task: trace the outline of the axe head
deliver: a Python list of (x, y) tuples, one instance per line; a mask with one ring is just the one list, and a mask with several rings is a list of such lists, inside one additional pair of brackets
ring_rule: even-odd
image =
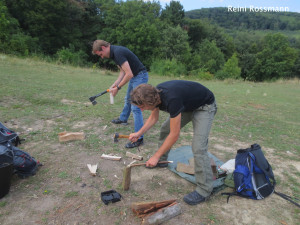
[(114, 136), (113, 140), (114, 138), (114, 143), (117, 143), (118, 141), (119, 135), (120, 134), (116, 133), (115, 132)]
[(94, 101), (96, 97), (95, 96), (91, 96), (90, 98), (89, 96), (89, 99), (92, 103)]
[(94, 96), (90, 97), (89, 100), (93, 103), (91, 104), (96, 105), (97, 103), (96, 99), (95, 101), (96, 97)]

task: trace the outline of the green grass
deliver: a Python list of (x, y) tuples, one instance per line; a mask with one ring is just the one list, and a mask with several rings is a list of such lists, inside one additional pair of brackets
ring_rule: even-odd
[[(114, 126), (103, 127), (112, 119), (118, 116), (123, 106), (125, 86), (115, 98), (115, 104), (110, 106), (108, 94), (97, 98), (98, 105), (92, 106), (89, 101), (89, 97), (105, 90), (114, 82), (118, 75), (117, 73), (59, 65), (28, 59), (22, 59), (0, 54), (0, 121), (14, 125), (22, 135), (35, 150), (38, 158), (42, 161), (58, 153), (59, 145), (56, 152), (49, 151), (49, 144), (57, 144), (57, 133), (64, 131), (84, 131), (86, 137), (85, 142), (59, 143), (64, 147), (76, 145), (73, 151), (80, 152), (84, 150), (88, 153), (100, 152), (111, 153), (125, 156), (125, 152), (116, 144), (112, 142), (113, 133), (118, 132), (126, 134), (131, 132), (132, 126), (119, 127), (116, 131)], [(299, 198), (300, 194), (299, 185), (300, 174), (294, 165), (300, 161), (300, 118), (299, 113), (300, 89), (299, 80), (281, 81), (270, 83), (257, 83), (238, 81), (202, 81), (189, 77), (180, 78), (198, 81), (213, 91), (217, 99), (218, 110), (212, 127), (211, 136), (221, 140), (224, 146), (232, 148), (232, 154), (227, 153), (226, 157), (233, 157), (238, 147), (233, 143), (238, 142), (250, 144), (257, 143), (261, 145), (263, 150), (273, 148), (272, 156), (288, 163), (286, 171), (276, 178), (281, 189), (287, 188), (292, 195)], [(68, 180), (78, 183), (84, 179), (80, 174), (63, 170), (55, 171), (49, 163), (40, 173), (44, 175), (39, 179), (54, 177), (61, 181)], [(20, 189), (30, 184), (33, 188), (38, 187), (46, 194), (57, 194), (56, 185), (42, 186), (42, 182), (36, 178), (20, 184)], [(161, 113), (159, 123), (152, 130), (147, 133), (147, 141), (156, 143), (160, 125), (167, 116), (167, 113)], [(103, 187), (110, 190), (113, 186), (113, 181), (108, 171), (100, 171)], [(185, 190), (178, 186), (167, 183), (166, 190), (169, 194), (180, 195), (185, 194)], [(162, 77), (150, 74), (149, 83), (153, 85), (172, 79), (179, 79), (172, 77)], [(190, 142), (191, 136), (190, 123), (183, 131), (178, 144), (182, 142)], [(156, 176), (152, 185), (153, 189), (159, 188), (160, 177)], [(78, 192), (70, 191), (65, 194), (66, 198), (80, 196)], [(68, 152), (59, 152), (66, 155), (62, 162), (70, 165), (77, 162), (68, 162)], [(219, 218), (211, 213), (208, 219), (217, 223)], [(142, 193), (131, 190), (131, 196), (140, 197)], [(272, 165), (275, 172), (281, 169), (279, 165)], [(84, 121), (84, 126), (73, 126)], [(1, 202), (0, 207), (5, 208), (5, 202)], [(152, 154), (151, 150), (146, 148), (146, 153)], [(146, 119), (150, 112), (145, 112)], [(122, 146), (126, 141), (120, 140)], [(129, 122), (134, 123), (131, 117)]]
[[(50, 138), (56, 138), (57, 132), (69, 129), (72, 122), (85, 121), (92, 123), (96, 121), (109, 121), (113, 118), (112, 114), (117, 115), (123, 105), (124, 93), (118, 94), (115, 99), (115, 104), (111, 106), (107, 95), (102, 96), (97, 99), (99, 105), (93, 106), (88, 106), (89, 102), (88, 98), (108, 88), (116, 78), (117, 74), (91, 69), (85, 69), (47, 63), (30, 59), (22, 59), (1, 55), (0, 60), (1, 69), (0, 74), (1, 83), (0, 87), (0, 117), (3, 122), (16, 120), (20, 118), (25, 125), (32, 126), (36, 120), (55, 120), (57, 124), (51, 136), (44, 128), (28, 134), (29, 138), (37, 140), (47, 133)], [(200, 81), (214, 92), (218, 106), (218, 112), (215, 119), (211, 135), (225, 139), (233, 139), (243, 142), (257, 142), (261, 145), (276, 149), (276, 154), (288, 158), (287, 151), (293, 153), (291, 159), (300, 160), (300, 143), (299, 139), (300, 127), (299, 105), (300, 97), (299, 79), (292, 82), (258, 83), (235, 81)], [(94, 146), (96, 150), (111, 140), (99, 140), (97, 134), (91, 134), (85, 145)], [(175, 78), (150, 75), (150, 83), (154, 85)], [(119, 130), (126, 132), (130, 130), (127, 126)], [(106, 130), (107, 136), (111, 135), (112, 130)], [(70, 103), (63, 103), (63, 99)]]

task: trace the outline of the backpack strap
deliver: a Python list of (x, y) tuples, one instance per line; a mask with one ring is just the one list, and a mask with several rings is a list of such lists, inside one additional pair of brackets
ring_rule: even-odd
[(232, 196), (237, 196), (239, 195), (235, 192), (229, 193), (223, 192), (225, 193), (221, 193), (221, 195), (227, 195), (227, 204), (229, 202), (229, 198)]
[[(229, 202), (229, 198), (232, 196), (237, 196), (249, 199), (253, 199), (250, 197), (249, 197), (242, 195), (235, 191), (230, 193), (226, 192), (221, 193), (221, 195), (225, 195), (229, 196), (227, 198), (227, 203)], [(253, 189), (244, 189), (245, 191), (249, 191), (253, 192), (253, 196), (255, 196), (255, 193)]]
[(292, 197), (279, 192), (274, 191), (274, 193), (286, 200), (294, 204), (298, 207), (300, 208), (300, 204), (299, 204), (292, 200), (293, 199), (297, 200), (300, 201), (299, 199), (295, 197), (293, 198)]

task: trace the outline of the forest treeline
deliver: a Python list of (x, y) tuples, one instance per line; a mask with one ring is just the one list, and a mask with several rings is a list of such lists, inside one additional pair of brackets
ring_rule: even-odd
[(233, 12), (229, 9), (224, 7), (218, 7), (214, 8), (205, 8), (201, 9), (193, 10), (186, 12), (186, 17), (193, 19), (207, 19), (211, 22), (217, 24), (222, 27), (229, 29), (239, 29), (262, 30), (277, 30), (296, 31), (300, 31), (300, 13), (292, 12), (278, 12), (274, 11), (266, 12), (254, 12), (249, 9), (251, 8), (243, 8), (241, 9), (237, 8), (238, 12)]
[[(272, 29), (260, 25), (256, 28), (243, 27), (241, 31), (230, 34), (215, 21), (210, 21), (208, 15), (215, 15), (205, 8), (206, 17), (190, 17), (194, 11), (185, 12), (180, 2), (172, 1), (163, 7), (157, 1), (127, 0), (129, 1), (111, 0), (0, 0), (0, 53), (36, 57), (79, 66), (97, 66), (108, 69), (116, 69), (115, 65), (109, 60), (100, 60), (91, 54), (91, 44), (96, 39), (103, 39), (114, 45), (122, 45), (127, 47), (137, 55), (150, 71), (159, 75), (188, 76), (193, 76), (203, 79), (223, 79), (230, 78), (256, 81), (273, 80), (280, 78), (300, 77), (300, 38), (288, 36), (281, 32), (265, 32), (258, 35), (248, 29), (264, 29), (264, 31)], [(236, 16), (234, 21), (223, 14), (217, 19), (231, 27), (235, 23), (250, 24), (257, 19), (250, 17)], [(287, 22), (284, 29), (293, 32), (299, 32), (299, 14), (280, 15), (291, 19), (281, 19)], [(275, 31), (280, 30), (278, 24), (271, 27)], [(271, 19), (272, 14), (266, 13)]]

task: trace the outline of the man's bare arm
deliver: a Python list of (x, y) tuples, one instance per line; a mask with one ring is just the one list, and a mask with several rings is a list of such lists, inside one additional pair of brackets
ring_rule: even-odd
[(136, 142), (140, 136), (141, 136), (147, 132), (152, 126), (156, 124), (159, 118), (159, 108), (154, 108), (156, 109), (153, 109), (149, 117), (143, 126), (138, 132), (130, 134), (129, 140)]
[(156, 166), (157, 163), (162, 155), (172, 148), (171, 147), (175, 144), (178, 139), (180, 135), (181, 121), (181, 112), (179, 115), (174, 118), (170, 118), (170, 132), (164, 142), (154, 155), (146, 162), (146, 166), (150, 166), (151, 167)]
[[(120, 69), (120, 74), (118, 79), (116, 80), (120, 83), (116, 83), (115, 81), (115, 87), (113, 87), (112, 86), (111, 91), (114, 97), (117, 94), (118, 90), (117, 85), (120, 89), (122, 87), (133, 78), (133, 74), (129, 64), (127, 60), (126, 62), (123, 63)], [(121, 78), (121, 74), (122, 72), (122, 76)]]

